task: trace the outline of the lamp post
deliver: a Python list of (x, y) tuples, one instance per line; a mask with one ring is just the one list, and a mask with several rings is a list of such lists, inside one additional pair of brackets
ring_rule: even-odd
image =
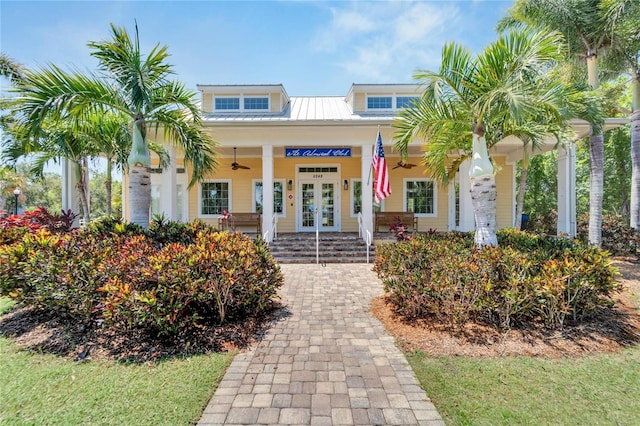
[(14, 189), (13, 193), (15, 197), (15, 215), (19, 214), (18, 213), (18, 199), (21, 192), (19, 188), (15, 188), (17, 189)]

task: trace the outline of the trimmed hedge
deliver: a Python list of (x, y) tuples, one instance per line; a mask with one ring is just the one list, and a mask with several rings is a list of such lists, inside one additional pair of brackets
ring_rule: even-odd
[(169, 222), (152, 225), (148, 232), (113, 219), (104, 220), (67, 234), (54, 234), (45, 228), (36, 229), (11, 244), (0, 245), (0, 295), (7, 295), (18, 301), (84, 321), (103, 320), (108, 326), (129, 328), (141, 327), (157, 335), (173, 334), (201, 323), (219, 323), (238, 320), (264, 312), (270, 305), (283, 281), (283, 277), (265, 242), (261, 239), (253, 240), (239, 233), (220, 232), (202, 223), (180, 224)]
[(374, 269), (378, 274), (398, 311), (409, 317), (434, 317), (458, 327), (470, 320), (492, 323), (501, 328), (517, 326), (541, 321), (551, 328), (560, 328), (569, 320), (581, 320), (593, 314), (601, 306), (611, 304), (610, 296), (620, 288), (615, 279), (617, 271), (612, 266), (607, 252), (574, 241), (530, 234), (514, 230), (503, 230), (498, 233), (499, 246), (476, 249), (471, 234), (445, 233), (418, 236), (407, 241), (378, 245)]

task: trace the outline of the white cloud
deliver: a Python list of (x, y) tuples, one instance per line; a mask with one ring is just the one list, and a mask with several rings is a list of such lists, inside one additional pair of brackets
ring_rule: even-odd
[(335, 59), (354, 81), (369, 82), (409, 82), (416, 67), (425, 68), (436, 66), (439, 62), (441, 47), (450, 37), (453, 29), (460, 25), (461, 15), (459, 6), (451, 3), (412, 1), (396, 1), (372, 2), (362, 2), (340, 3), (340, 7), (331, 7), (331, 21), (319, 31), (314, 39), (314, 47), (318, 52), (326, 54), (339, 54)]

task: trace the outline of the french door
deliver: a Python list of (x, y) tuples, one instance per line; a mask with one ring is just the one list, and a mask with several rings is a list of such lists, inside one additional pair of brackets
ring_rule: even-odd
[(298, 200), (297, 217), (298, 231), (303, 232), (316, 231), (316, 226), (319, 231), (340, 231), (339, 190), (338, 181), (320, 180), (300, 180), (298, 187)]

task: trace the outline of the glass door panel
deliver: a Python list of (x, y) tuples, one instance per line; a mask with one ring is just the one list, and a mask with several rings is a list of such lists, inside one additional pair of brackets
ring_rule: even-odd
[(322, 221), (321, 226), (326, 227), (333, 228), (335, 225), (335, 187), (333, 183), (322, 183)]
[(315, 183), (303, 183), (301, 190), (301, 200), (302, 204), (301, 208), (302, 222), (302, 228), (315, 228), (315, 219), (316, 215), (315, 210)]

